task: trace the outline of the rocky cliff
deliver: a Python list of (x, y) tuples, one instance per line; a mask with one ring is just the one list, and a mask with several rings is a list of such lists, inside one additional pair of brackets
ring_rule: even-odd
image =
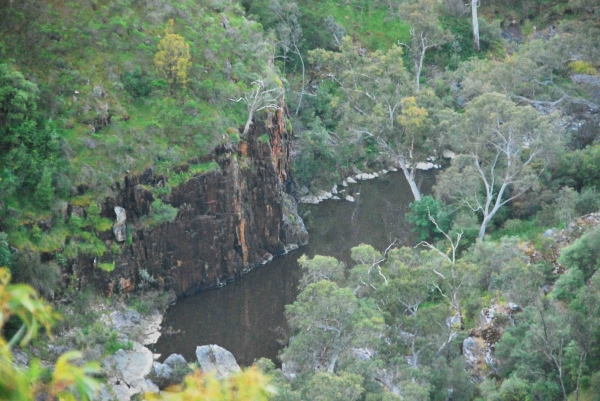
[[(100, 258), (81, 256), (72, 264), (72, 274), (78, 278), (80, 285), (90, 283), (107, 293), (132, 291), (141, 281), (140, 271), (144, 270), (156, 280), (156, 285), (172, 289), (179, 295), (190, 294), (202, 289), (219, 286), (243, 274), (253, 267), (308, 242), (308, 236), (301, 218), (297, 215), (295, 202), (286, 191), (292, 184), (289, 156), (291, 133), (287, 130), (283, 110), (268, 114), (262, 121), (255, 121), (247, 137), (236, 144), (230, 143), (219, 146), (208, 156), (196, 159), (190, 163), (216, 162), (221, 170), (197, 175), (175, 188), (162, 200), (178, 209), (176, 220), (155, 226), (144, 224), (145, 217), (149, 214), (154, 197), (151, 189), (164, 185), (166, 179), (149, 168), (141, 175), (126, 177), (123, 184), (115, 184), (116, 196), (106, 199), (102, 209), (103, 216), (118, 220), (115, 207), (125, 209), (128, 239), (119, 243), (121, 252), (118, 256), (106, 255)], [(102, 262), (114, 262), (115, 269), (109, 273), (96, 266)], [(118, 234), (105, 237), (106, 246), (110, 246), (117, 241)], [(114, 233), (124, 232), (122, 227)], [(184, 172), (189, 166), (182, 166)]]

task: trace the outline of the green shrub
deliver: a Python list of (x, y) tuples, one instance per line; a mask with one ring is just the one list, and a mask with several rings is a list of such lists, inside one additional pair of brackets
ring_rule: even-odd
[(429, 240), (443, 236), (431, 220), (429, 216), (433, 217), (441, 230), (448, 233), (452, 223), (450, 214), (445, 211), (442, 203), (438, 201), (428, 194), (419, 201), (413, 201), (409, 206), (410, 212), (406, 214), (407, 220), (411, 223), (413, 231), (418, 235), (420, 241)]
[(111, 262), (113, 263), (98, 263), (98, 267), (103, 270), (107, 272), (111, 272), (114, 271), (115, 267), (115, 262)]
[(569, 302), (573, 300), (576, 296), (578, 291), (584, 284), (584, 276), (581, 270), (577, 268), (570, 268), (566, 273), (562, 274), (556, 282), (555, 287), (553, 291), (554, 296), (559, 300)]
[(125, 72), (122, 79), (123, 84), (126, 91), (135, 99), (143, 98), (149, 95), (151, 91), (151, 85), (152, 81), (151, 78), (142, 72), (141, 68), (137, 67), (131, 72)]
[(151, 216), (154, 224), (161, 224), (166, 222), (170, 222), (174, 221), (178, 213), (178, 209), (168, 204), (163, 203), (159, 198), (152, 203), (151, 208)]
[(117, 333), (113, 331), (105, 344), (105, 354), (111, 355), (115, 354), (118, 350), (122, 349), (125, 350), (129, 350), (133, 349), (133, 343), (130, 341), (122, 342), (117, 339)]
[(43, 296), (47, 298), (52, 298), (55, 291), (58, 287), (60, 275), (60, 269), (58, 265), (54, 263), (41, 264), (39, 253), (30, 251), (21, 251), (15, 255), (12, 272), (14, 280), (21, 283), (29, 284)]
[(597, 271), (600, 260), (600, 227), (588, 232), (568, 247), (564, 247), (558, 260), (562, 265), (568, 269), (577, 268), (583, 273), (584, 280), (588, 279)]
[(41, 208), (45, 209), (49, 209), (54, 199), (54, 188), (52, 184), (52, 170), (46, 167), (43, 171), (40, 180), (35, 189), (34, 196), (35, 201)]

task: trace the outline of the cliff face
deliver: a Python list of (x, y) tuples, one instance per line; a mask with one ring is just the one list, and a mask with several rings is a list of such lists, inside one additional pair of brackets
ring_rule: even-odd
[[(221, 171), (197, 175), (182, 185), (171, 189), (166, 202), (179, 209), (176, 221), (142, 229), (141, 218), (149, 213), (154, 198), (148, 186), (160, 186), (164, 178), (149, 169), (139, 176), (127, 177), (117, 197), (106, 200), (102, 213), (107, 217), (116, 218), (114, 206), (125, 208), (127, 215), (126, 222), (131, 239), (121, 245), (122, 253), (115, 258), (115, 270), (109, 273), (100, 269), (95, 265), (100, 262), (92, 257), (79, 257), (73, 266), (73, 272), (80, 280), (80, 284), (91, 283), (107, 293), (132, 291), (140, 281), (140, 270), (144, 269), (157, 280), (158, 285), (174, 289), (178, 295), (190, 294), (201, 289), (218, 286), (239, 276), (253, 267), (308, 241), (308, 235), (300, 218), (296, 213), (295, 202), (284, 190), (292, 184), (289, 160), (290, 134), (286, 130), (282, 110), (267, 116), (266, 121), (255, 121), (247, 137), (236, 145), (223, 145), (214, 150), (210, 156), (197, 160), (200, 164), (211, 160), (219, 164)], [(107, 245), (116, 239), (107, 239)]]

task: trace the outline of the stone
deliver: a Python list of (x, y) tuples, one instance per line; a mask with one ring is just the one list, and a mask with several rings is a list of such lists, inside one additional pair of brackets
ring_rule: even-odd
[(337, 196), (332, 196), (332, 198), (330, 199), (335, 200), (340, 200), (341, 198)]
[(443, 158), (449, 159), (451, 160), (455, 158), (456, 156), (455, 152), (452, 151), (448, 149), (444, 149), (446, 150), (443, 150), (442, 155)]
[(217, 378), (226, 378), (232, 373), (239, 372), (240, 368), (236, 361), (234, 356), (227, 350), (217, 345), (205, 345), (196, 347), (196, 354), (198, 365), (203, 372), (214, 372)]
[(179, 354), (171, 354), (163, 363), (168, 366), (174, 369), (181, 366), (188, 366), (187, 362), (183, 356)]
[(320, 203), (320, 201), (317, 196), (312, 195), (308, 195), (300, 198), (300, 202), (303, 203), (312, 204), (316, 204)]
[(384, 174), (382, 175), (388, 174), (388, 170), (384, 169), (382, 171), (381, 169), (381, 174)]
[(107, 381), (112, 386), (116, 396), (119, 401), (128, 400), (135, 394), (149, 392), (158, 392), (158, 387), (153, 383), (145, 378), (150, 372), (153, 366), (153, 356), (151, 351), (138, 342), (133, 342), (133, 346), (132, 350), (127, 350), (120, 349), (113, 355), (105, 358), (103, 365), (107, 373)]
[(354, 197), (353, 197), (349, 195), (348, 194), (345, 198), (345, 200), (349, 201), (350, 202), (355, 202), (355, 201)]
[(542, 235), (544, 237), (551, 237), (553, 234), (554, 230), (553, 229), (549, 229), (545, 231)]
[(292, 244), (301, 245), (306, 245), (308, 242), (309, 236), (303, 220), (299, 215), (297, 209), (297, 205), (293, 198), (288, 194), (282, 192), (282, 222), (281, 226), (282, 234), (280, 238), (284, 244), (284, 248)]
[(151, 370), (148, 376), (148, 380), (149, 379), (159, 387), (159, 389), (164, 389), (172, 385), (177, 383), (172, 383), (172, 378), (173, 370), (170, 366), (157, 362), (153, 362)]
[(90, 149), (94, 149), (96, 148), (96, 144), (93, 140), (89, 138), (84, 138), (83, 141), (84, 146), (85, 146)]
[(309, 194), (309, 190), (306, 186), (302, 186), (299, 191), (299, 194), (303, 196)]
[(600, 76), (596, 75), (580, 74), (574, 74), (570, 76), (570, 78), (573, 83), (580, 85), (600, 86)]
[(332, 188), (331, 193), (332, 195), (336, 195), (338, 192), (337, 185), (334, 185)]
[(354, 178), (350, 177), (349, 176), (346, 180), (348, 184), (356, 184), (357, 182)]
[(345, 178), (342, 183), (342, 185), (343, 187), (347, 187), (348, 185), (348, 184)]
[(392, 166), (388, 168), (388, 170), (393, 172), (397, 172), (398, 170), (396, 167)]
[(420, 162), (416, 163), (416, 168), (420, 170), (429, 170), (435, 167), (433, 163), (429, 162)]
[(113, 227), (113, 232), (115, 236), (116, 241), (120, 242), (124, 242), (127, 238), (126, 227), (126, 210), (118, 206), (115, 206), (114, 209), (116, 216), (116, 221)]

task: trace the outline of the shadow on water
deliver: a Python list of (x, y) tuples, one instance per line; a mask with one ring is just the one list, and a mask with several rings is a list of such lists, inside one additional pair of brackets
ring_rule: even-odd
[[(350, 265), (350, 248), (365, 242), (382, 251), (396, 238), (400, 245), (411, 245), (415, 241), (405, 217), (409, 204), (413, 199), (409, 186), (401, 172), (394, 172), (375, 180), (361, 182), (346, 189), (347, 193), (354, 197), (356, 202), (331, 200), (302, 208), (310, 236), (310, 244), (255, 269), (238, 280), (222, 288), (203, 292), (178, 300), (176, 304), (169, 308), (163, 322), (163, 334), (154, 347), (154, 352), (161, 354), (161, 360), (173, 353), (180, 353), (189, 361), (195, 361), (195, 349), (197, 345), (217, 344), (232, 352), (241, 366), (247, 366), (263, 356), (277, 362), (277, 355), (282, 346), (279, 341), (286, 326), (284, 314), (286, 304), (293, 303), (298, 293), (297, 287), (301, 272), (296, 260), (305, 253), (312, 257), (316, 254), (333, 256)], [(426, 194), (430, 192), (435, 172), (423, 172), (422, 192)]]

